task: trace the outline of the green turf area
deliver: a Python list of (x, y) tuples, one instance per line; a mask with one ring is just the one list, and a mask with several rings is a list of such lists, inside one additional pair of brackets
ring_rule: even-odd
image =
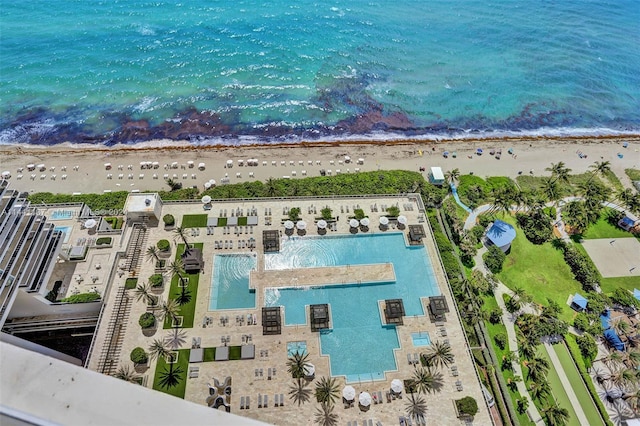
[[(538, 345), (538, 354), (547, 360), (550, 366), (547, 378), (549, 384), (554, 398), (559, 406), (568, 410), (569, 418), (567, 422), (567, 426), (580, 426), (580, 423), (569, 399), (566, 393), (558, 375), (551, 361), (548, 353), (544, 345)], [(599, 418), (599, 414), (598, 416), (595, 418)]]
[(609, 209), (604, 209), (598, 221), (594, 224), (590, 225), (586, 231), (582, 234), (582, 238), (587, 239), (621, 238), (633, 238), (633, 234), (609, 223), (607, 219), (608, 214), (613, 210)]
[(227, 218), (225, 217), (219, 217), (218, 220), (217, 225), (218, 227), (222, 227), (227, 225)]
[(636, 181), (640, 180), (640, 170), (638, 169), (633, 169), (629, 168), (631, 169), (625, 169), (625, 172), (627, 175), (632, 181)]
[(207, 220), (208, 216), (205, 214), (196, 214), (192, 215), (183, 215), (181, 228), (192, 228), (207, 227)]
[(561, 307), (560, 319), (571, 322), (575, 313), (566, 303), (569, 295), (582, 291), (582, 286), (575, 280), (569, 267), (564, 260), (562, 252), (552, 247), (550, 242), (540, 245), (535, 245), (527, 240), (520, 228), (516, 225), (513, 217), (505, 215), (499, 215), (501, 219), (515, 226), (517, 235), (511, 246), (511, 250), (505, 261), (502, 272), (498, 274), (498, 278), (511, 289), (519, 286), (523, 288), (532, 296), (535, 303), (546, 305), (548, 297), (557, 302)]
[(203, 351), (203, 362), (211, 362), (215, 360), (216, 347), (211, 347), (213, 348), (204, 348)]
[(623, 288), (633, 292), (634, 288), (640, 289), (640, 277), (636, 276), (630, 277), (624, 277), (602, 278), (601, 281), (601, 288), (604, 293), (609, 294), (613, 292), (617, 288)]
[[(564, 344), (555, 344), (553, 348), (562, 365), (564, 371), (571, 384), (572, 387), (587, 418), (593, 423), (590, 424), (596, 424), (596, 419), (600, 419), (600, 415), (577, 369), (569, 352)], [(603, 424), (601, 421), (599, 424)]]
[[(185, 274), (184, 276), (189, 278), (189, 282), (187, 286), (184, 290), (190, 292), (191, 297), (189, 301), (181, 306), (179, 307), (180, 311), (178, 315), (182, 316), (182, 328), (193, 328), (198, 286), (200, 274), (196, 273), (194, 274)], [(175, 274), (172, 278), (169, 293), (169, 298), (174, 299), (181, 295), (183, 288), (179, 286), (179, 278)], [(184, 251), (186, 245), (182, 244), (178, 244), (175, 259), (178, 260)], [(164, 322), (163, 328), (166, 329), (172, 328), (171, 320), (167, 317)], [(191, 246), (203, 250), (203, 243), (196, 243)]]
[(169, 364), (166, 363), (165, 359), (161, 357), (158, 359), (154, 376), (153, 389), (178, 397), (183, 399), (185, 394), (186, 382), (188, 371), (190, 350), (188, 349), (177, 350), (178, 354), (178, 360), (173, 364), (174, 372), (177, 367), (183, 370), (178, 376), (178, 383), (176, 386), (169, 388), (162, 387), (159, 382), (160, 378), (160, 374), (164, 371), (169, 369)]
[[(562, 183), (561, 186), (563, 195), (573, 195), (578, 193), (578, 187), (580, 183), (588, 181), (593, 176), (590, 172), (577, 175), (569, 175), (569, 184)], [(522, 191), (531, 191), (540, 189), (542, 187), (544, 176), (519, 175), (516, 180)], [(593, 179), (599, 179), (602, 181), (598, 175)]]
[(238, 217), (238, 226), (246, 226), (248, 222), (248, 218), (246, 217)]

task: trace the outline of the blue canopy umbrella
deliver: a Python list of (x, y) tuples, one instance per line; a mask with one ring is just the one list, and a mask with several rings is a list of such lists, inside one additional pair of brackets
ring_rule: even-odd
[(577, 310), (585, 310), (588, 302), (587, 299), (578, 293), (576, 293), (573, 298), (572, 303), (572, 308), (576, 309)]
[(616, 332), (612, 329), (609, 329), (604, 332), (604, 336), (608, 343), (617, 350), (622, 351), (624, 351), (624, 344), (620, 339)]
[(479, 147), (476, 151), (477, 155), (481, 155), (483, 154), (483, 150), (480, 148)]

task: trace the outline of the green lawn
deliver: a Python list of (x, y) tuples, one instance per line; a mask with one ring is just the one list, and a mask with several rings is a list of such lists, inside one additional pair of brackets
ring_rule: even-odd
[(167, 364), (164, 358), (160, 357), (158, 360), (154, 376), (153, 389), (184, 399), (189, 363), (190, 349), (178, 350), (178, 358), (177, 362), (173, 364), (174, 372), (176, 368), (181, 368), (182, 371), (179, 375), (179, 383), (175, 386), (167, 389), (161, 386), (159, 382), (160, 378), (160, 374), (164, 371), (169, 369), (169, 364)]
[(535, 245), (527, 240), (522, 231), (515, 223), (515, 219), (511, 216), (499, 215), (499, 218), (515, 226), (517, 235), (511, 246), (511, 250), (506, 259), (502, 272), (498, 274), (498, 278), (511, 289), (519, 286), (523, 288), (532, 296), (535, 303), (546, 305), (548, 297), (557, 302), (561, 307), (560, 319), (571, 322), (575, 312), (565, 303), (570, 295), (583, 290), (582, 286), (575, 279), (561, 252), (553, 247), (550, 242), (540, 245)]
[[(189, 279), (189, 283), (185, 290), (191, 292), (191, 298), (188, 303), (181, 306), (179, 315), (183, 317), (181, 328), (193, 328), (196, 302), (200, 274), (196, 273), (194, 274), (185, 274)], [(169, 298), (174, 299), (179, 296), (180, 296), (183, 290), (179, 285), (179, 278), (175, 274), (172, 278), (169, 293)], [(179, 259), (185, 248), (185, 244), (178, 244), (175, 259)], [(166, 329), (172, 328), (171, 320), (167, 317), (164, 322), (163, 328)], [(203, 243), (194, 243), (193, 247), (201, 249), (203, 248)]]
[(636, 169), (628, 168), (630, 169), (625, 169), (625, 172), (629, 178), (633, 181), (640, 180), (640, 170)]
[(206, 227), (207, 223), (208, 215), (206, 214), (195, 214), (191, 215), (183, 215), (181, 228), (193, 228)]
[(212, 347), (210, 348), (204, 348), (203, 351), (203, 362), (211, 362), (215, 360), (216, 347)]
[(623, 238), (634, 238), (633, 234), (609, 223), (606, 218), (613, 209), (604, 209), (598, 221), (594, 224), (589, 226), (587, 230), (582, 234), (582, 238), (587, 239)]
[(640, 289), (640, 277), (634, 276), (630, 277), (601, 278), (601, 288), (604, 293), (609, 294), (613, 292), (617, 288), (623, 288), (633, 292), (634, 288)]
[[(544, 345), (538, 345), (538, 354), (549, 362), (550, 368), (547, 377), (553, 396), (560, 407), (567, 409), (569, 414), (569, 418), (567, 422), (567, 426), (580, 426), (577, 416), (560, 380), (556, 370), (551, 362), (549, 355)], [(599, 418), (599, 414), (598, 416), (595, 418)]]
[[(561, 363), (564, 371), (569, 380), (583, 410), (587, 418), (594, 424), (600, 415), (578, 371), (568, 350), (564, 344), (555, 344), (553, 348)], [(599, 424), (603, 424), (601, 421)]]

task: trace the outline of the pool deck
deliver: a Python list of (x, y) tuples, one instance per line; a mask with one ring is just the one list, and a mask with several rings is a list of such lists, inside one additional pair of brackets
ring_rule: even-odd
[[(185, 399), (203, 405), (208, 395), (208, 383), (232, 376), (231, 411), (235, 414), (279, 425), (310, 425), (319, 406), (313, 395), (317, 381), (331, 372), (329, 358), (321, 354), (319, 333), (311, 331), (309, 325), (282, 326), (282, 335), (262, 335), (261, 309), (264, 305), (265, 287), (276, 286), (355, 283), (370, 280), (385, 280), (395, 274), (388, 264), (320, 268), (256, 273), (256, 309), (209, 311), (210, 285), (212, 278), (211, 260), (215, 254), (257, 253), (259, 268), (262, 263), (262, 230), (284, 230), (281, 219), (285, 219), (284, 208), (300, 207), (302, 220), (312, 225), (321, 208), (328, 206), (340, 217), (336, 231), (328, 231), (327, 236), (350, 235), (348, 208), (351, 212), (359, 204), (372, 223), (366, 234), (401, 232), (406, 236), (408, 229), (397, 229), (395, 223), (384, 229), (378, 227), (378, 218), (386, 214), (379, 206), (398, 204), (410, 224), (422, 224), (426, 230), (425, 249), (432, 263), (439, 290), (445, 297), (450, 310), (443, 325), (434, 323), (425, 315), (404, 316), (404, 325), (397, 327), (399, 346), (395, 351), (397, 371), (387, 371), (384, 380), (352, 383), (357, 393), (381, 391), (384, 397), (393, 379), (407, 379), (413, 376), (416, 367), (406, 359), (425, 352), (429, 347), (414, 347), (411, 332), (428, 332), (432, 342), (448, 339), (455, 357), (457, 376), (448, 368), (438, 370), (443, 374), (443, 386), (440, 392), (419, 396), (426, 401), (428, 424), (461, 425), (466, 423), (457, 418), (453, 401), (466, 396), (475, 397), (480, 409), (475, 417), (474, 425), (492, 425), (463, 332), (425, 215), (411, 196), (360, 197), (354, 198), (231, 200), (213, 204), (213, 210), (203, 212), (201, 203), (164, 203), (162, 214), (173, 214), (179, 223), (183, 214), (207, 213), (211, 217), (218, 217), (221, 210), (257, 208), (259, 221), (251, 233), (225, 234), (219, 227), (209, 236), (203, 227), (197, 235), (186, 234), (189, 243), (204, 243), (203, 256), (205, 263), (196, 300), (194, 328), (184, 329), (187, 341), (181, 348), (190, 348), (192, 338), (200, 338), (202, 348), (222, 346), (221, 337), (230, 337), (229, 345), (242, 345), (249, 334), (255, 349), (255, 359), (215, 362), (192, 363), (188, 367), (199, 368), (198, 376), (186, 379)], [(311, 395), (309, 401), (299, 406), (290, 399), (289, 393), (294, 382), (287, 372), (287, 342), (305, 340), (310, 361), (316, 367), (316, 380), (308, 384)], [(118, 357), (119, 365), (133, 366), (128, 356), (135, 347), (149, 348), (154, 339), (164, 339), (171, 331), (161, 329), (143, 335), (137, 320), (146, 309), (146, 304), (138, 301), (129, 290), (130, 305), (125, 326), (120, 332)], [(402, 399), (372, 405), (368, 411), (361, 411), (358, 406), (345, 409), (338, 398), (334, 411), (340, 425), (368, 420), (386, 425), (398, 424), (398, 418), (406, 415), (407, 395)], [(109, 324), (116, 310), (115, 297), (128, 275), (114, 274), (100, 324)], [(100, 326), (97, 332), (88, 367), (97, 371), (100, 367), (100, 356), (109, 338), (107, 326)], [(161, 226), (150, 226), (145, 248), (161, 239), (175, 240), (175, 234)], [(151, 360), (148, 367), (138, 368), (146, 387), (152, 388), (156, 362)], [(135, 273), (143, 282), (155, 272), (153, 263), (143, 260)], [(123, 238), (114, 238), (114, 249), (124, 250), (131, 232), (131, 227), (125, 227)], [(213, 242), (222, 240), (234, 240), (234, 249), (215, 249)], [(258, 325), (236, 322), (236, 317), (256, 314)], [(237, 242), (255, 238), (256, 249), (237, 249)], [(269, 396), (268, 407), (258, 408), (258, 395)], [(275, 394), (284, 394), (284, 407), (274, 407)], [(240, 409), (240, 400), (242, 396), (250, 398), (250, 409)], [(322, 239), (314, 225), (306, 230), (307, 235)], [(166, 300), (170, 286), (165, 284), (164, 288), (156, 294)], [(340, 392), (345, 384), (345, 377), (336, 376)], [(455, 384), (462, 380), (464, 391), (458, 391)], [(213, 324), (202, 326), (206, 317), (212, 318)], [(230, 320), (224, 326), (219, 320), (226, 316)], [(425, 308), (429, 299), (423, 298), (422, 303)]]
[(278, 288), (354, 284), (378, 283), (395, 281), (395, 272), (392, 263), (385, 263), (381, 264), (354, 265), (278, 270), (250, 271), (250, 288), (257, 289), (274, 287)]

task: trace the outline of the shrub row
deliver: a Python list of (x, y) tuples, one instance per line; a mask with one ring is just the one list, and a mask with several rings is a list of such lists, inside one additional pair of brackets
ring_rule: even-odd
[(585, 291), (595, 290), (600, 284), (600, 277), (598, 272), (589, 258), (577, 249), (562, 242), (561, 246), (564, 253), (564, 258), (566, 262), (570, 267), (577, 281), (581, 283)]
[(73, 295), (62, 300), (62, 302), (69, 303), (86, 303), (95, 301), (101, 298), (100, 293), (90, 292), (88, 293), (84, 293)]

